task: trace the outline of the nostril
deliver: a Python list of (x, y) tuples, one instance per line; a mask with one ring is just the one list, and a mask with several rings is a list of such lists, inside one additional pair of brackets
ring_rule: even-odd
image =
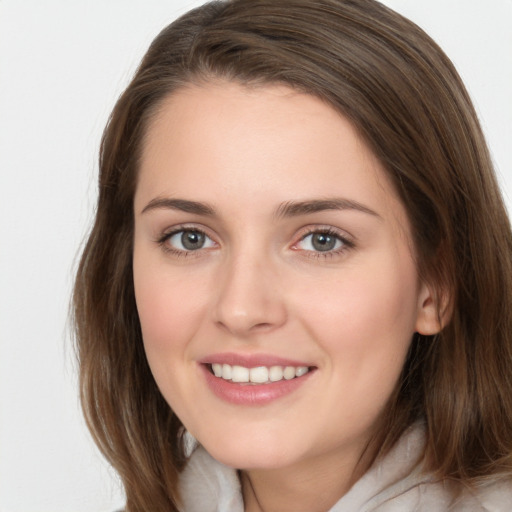
[(264, 330), (268, 329), (272, 327), (272, 324), (268, 323), (258, 323), (251, 327), (251, 330)]

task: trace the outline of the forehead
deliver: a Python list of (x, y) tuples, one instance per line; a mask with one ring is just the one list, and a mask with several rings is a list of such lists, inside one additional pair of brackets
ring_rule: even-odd
[(349, 195), (351, 200), (370, 203), (382, 210), (399, 201), (383, 168), (350, 122), (322, 100), (284, 86), (270, 86), (248, 87), (233, 83), (214, 83), (180, 89), (166, 98), (149, 124), (143, 147), (139, 180), (135, 201), (136, 209), (157, 196), (185, 196), (199, 201), (226, 203), (233, 209), (262, 208), (286, 201)]

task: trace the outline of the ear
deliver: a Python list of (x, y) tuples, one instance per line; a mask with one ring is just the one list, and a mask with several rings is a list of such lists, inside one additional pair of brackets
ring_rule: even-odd
[(426, 283), (422, 283), (418, 297), (418, 311), (415, 328), (416, 332), (423, 335), (434, 335), (440, 332), (448, 322), (451, 316), (451, 304), (450, 295), (447, 290), (438, 289)]

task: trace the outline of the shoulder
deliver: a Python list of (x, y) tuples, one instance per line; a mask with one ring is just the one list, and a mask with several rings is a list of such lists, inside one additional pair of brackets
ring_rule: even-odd
[(500, 480), (486, 484), (483, 486), (476, 488), (468, 489), (466, 493), (468, 497), (480, 506), (482, 511), (489, 512), (510, 512), (512, 509), (512, 479)]
[(399, 493), (369, 507), (367, 512), (408, 512), (412, 510), (416, 512), (430, 512), (434, 510), (441, 512), (510, 512), (512, 505), (512, 484), (493, 483), (479, 490), (464, 488), (459, 490), (452, 484), (437, 482), (423, 482), (403, 490)]
[(350, 512), (356, 510), (363, 512), (446, 512), (512, 512), (512, 481), (493, 481), (483, 486), (475, 488), (448, 481), (441, 481), (422, 469), (421, 458), (425, 441), (424, 430), (421, 424), (416, 424), (407, 431), (392, 451), (373, 466), (333, 508), (330, 512)]

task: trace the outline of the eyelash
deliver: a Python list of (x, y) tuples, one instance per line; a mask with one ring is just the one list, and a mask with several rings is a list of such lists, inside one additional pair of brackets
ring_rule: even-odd
[[(292, 249), (299, 250), (296, 246), (305, 240), (310, 236), (319, 234), (334, 238), (341, 243), (341, 247), (333, 250), (322, 251), (304, 250), (308, 257), (315, 258), (331, 258), (342, 254), (355, 247), (354, 242), (343, 236), (336, 230), (330, 227), (319, 227), (309, 229), (303, 233), (298, 241), (292, 245)], [(166, 232), (155, 241), (162, 247), (165, 252), (177, 257), (185, 257), (198, 256), (204, 250), (210, 249), (208, 248), (200, 248), (196, 250), (183, 250), (174, 248), (167, 243), (172, 237), (180, 233), (190, 232), (199, 234), (214, 242), (212, 238), (203, 230), (197, 227), (185, 226), (179, 226), (169, 232)]]
[[(355, 247), (354, 242), (345, 236), (341, 235), (339, 231), (330, 227), (318, 227), (314, 228), (308, 229), (292, 247), (293, 250), (298, 244), (302, 242), (308, 237), (314, 235), (324, 235), (335, 238), (337, 241), (341, 242), (341, 247), (332, 250), (322, 251), (318, 251), (308, 250), (304, 251), (307, 255), (307, 257), (314, 258), (324, 258), (322, 259), (332, 258), (340, 255)], [(294, 250), (300, 250), (299, 248)]]
[(191, 233), (197, 233), (204, 236), (206, 238), (213, 241), (211, 237), (203, 230), (199, 228), (190, 226), (177, 226), (176, 228), (169, 232), (164, 233), (161, 237), (156, 240), (156, 241), (161, 247), (163, 251), (177, 257), (187, 257), (196, 256), (202, 252), (203, 248), (195, 250), (185, 250), (177, 249), (171, 246), (167, 243), (172, 237), (180, 233), (190, 232)]

